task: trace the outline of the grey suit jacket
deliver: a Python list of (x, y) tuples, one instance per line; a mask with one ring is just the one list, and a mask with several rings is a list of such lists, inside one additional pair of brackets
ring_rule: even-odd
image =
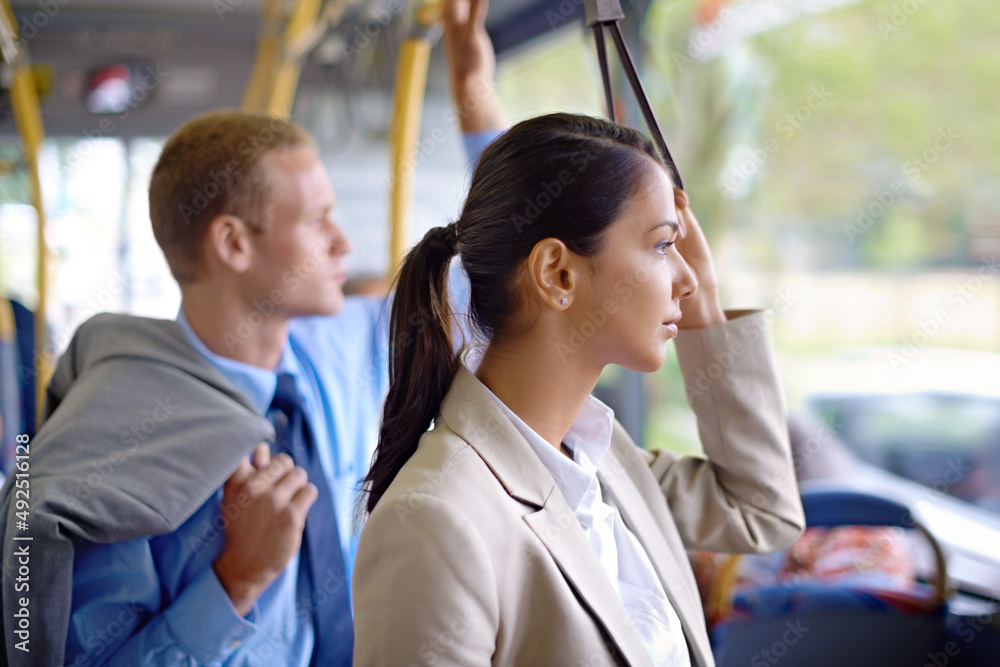
[[(611, 583), (551, 475), (466, 366), (461, 365), (434, 424), (379, 503), (362, 532), (354, 573), (355, 665), (542, 665), (546, 666), (651, 665), (651, 660)], [(599, 479), (647, 553), (682, 623), (694, 665), (714, 665), (696, 584), (684, 550), (693, 548), (733, 552), (762, 552), (787, 546), (802, 532), (804, 520), (789, 449), (783, 399), (766, 333), (766, 319), (758, 313), (701, 330), (682, 331), (675, 344), (707, 459), (639, 450), (617, 422), (610, 447), (599, 468)]]
[[(77, 541), (114, 542), (172, 532), (213, 494), (257, 443), (274, 436), (273, 427), (221, 373), (188, 344), (176, 322), (102, 313), (82, 324), (58, 364), (48, 390), (45, 422), (30, 445), (27, 469), (30, 510), (19, 515), (14, 473), (9, 477), (0, 495), (0, 551), (3, 555), (3, 610), (0, 652), (11, 664), (62, 665), (70, 615), (74, 550)], [(21, 597), (28, 598), (31, 617), (26, 635), (14, 618)], [(28, 548), (29, 582), (16, 582), (22, 550)], [(28, 637), (29, 654), (17, 648)], [(18, 527), (23, 515), (28, 530)]]

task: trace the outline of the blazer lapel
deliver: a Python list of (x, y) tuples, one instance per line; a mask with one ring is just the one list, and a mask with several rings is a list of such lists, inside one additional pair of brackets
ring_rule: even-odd
[(627, 463), (615, 460), (617, 456), (614, 445), (606, 454), (598, 473), (599, 479), (619, 511), (625, 523), (641, 543), (663, 586), (670, 603), (678, 615), (686, 633), (698, 640), (688, 642), (693, 658), (701, 665), (711, 665), (715, 662), (703, 653), (710, 644), (703, 619), (692, 615), (692, 610), (702, 608), (697, 591), (682, 574), (689, 566), (678, 561), (676, 550), (671, 548), (650, 509), (647, 501), (625, 471)]
[(550, 474), (521, 435), (496, 404), (465, 364), (464, 354), (453, 383), (442, 404), (440, 419), (477, 452), (512, 497), (538, 510), (524, 516), (524, 520), (550, 553), (571, 586), (615, 644), (628, 663), (633, 666), (652, 667), (652, 662), (619, 597), (573, 514)]
[(640, 637), (632, 624), (616, 591), (579, 526), (576, 519), (559, 490), (555, 488), (544, 508), (524, 516), (524, 520), (545, 546), (570, 584), (605, 630), (630, 666), (652, 666), (651, 659)]

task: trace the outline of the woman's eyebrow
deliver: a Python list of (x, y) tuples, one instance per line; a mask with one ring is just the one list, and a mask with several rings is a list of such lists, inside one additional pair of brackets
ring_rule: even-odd
[(663, 226), (669, 226), (673, 228), (674, 232), (679, 232), (679, 225), (676, 221), (668, 220), (664, 220), (659, 222), (649, 229), (647, 233), (650, 233)]

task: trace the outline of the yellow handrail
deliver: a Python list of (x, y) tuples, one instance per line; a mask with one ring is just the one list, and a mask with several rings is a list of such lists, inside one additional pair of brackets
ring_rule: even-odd
[(390, 132), (391, 189), (390, 256), (390, 275), (394, 275), (406, 252), (409, 244), (413, 179), (413, 168), (414, 156), (418, 142), (420, 125), (431, 47), (427, 32), (441, 17), (443, 5), (441, 0), (428, 0), (417, 5), (414, 34), (404, 40), (399, 50), (393, 96), (393, 108)]
[[(390, 130), (391, 174), (390, 266), (393, 273), (404, 256), (409, 242), (414, 156), (419, 137), (419, 128), (431, 48), (427, 33), (442, 16), (443, 0), (426, 0), (415, 5), (415, 32), (403, 41), (399, 52), (393, 96), (393, 112)], [(290, 113), (301, 68), (301, 60), (321, 30), (323, 21), (336, 17), (351, 0), (331, 0), (321, 12), (321, 0), (298, 0), (280, 38), (281, 4), (278, 0), (266, 0), (262, 8), (264, 25), (259, 43), (257, 58), (243, 101), (243, 108), (247, 110), (261, 110), (286, 117)]]
[(48, 346), (47, 313), (48, 290), (47, 277), (48, 251), (45, 237), (46, 219), (39, 174), (38, 157), (45, 138), (37, 91), (30, 67), (23, 51), (18, 45), (18, 28), (8, 0), (0, 0), (0, 50), (3, 60), (13, 71), (10, 92), (13, 113), (22, 145), (23, 157), (29, 171), (32, 189), (31, 198), (37, 213), (37, 283), (38, 301), (35, 311), (35, 382), (36, 388), (37, 424), (41, 423), (46, 389), (51, 375), (52, 362), (45, 352)]
[(274, 72), (274, 76), (265, 109), (269, 113), (286, 117), (290, 114), (301, 70), (301, 60), (305, 51), (300, 45), (304, 37), (313, 34), (317, 28), (317, 20), (320, 14), (321, 0), (298, 0), (286, 25), (282, 43), (282, 51)]
[(283, 0), (265, 0), (262, 6), (262, 24), (255, 62), (242, 102), (242, 108), (247, 111), (259, 111), (264, 109), (280, 52), (281, 34), (281, 23), (283, 15)]
[(290, 115), (301, 71), (301, 62), (324, 29), (325, 21), (321, 12), (324, 0), (297, 0), (287, 20), (283, 25), (284, 3), (280, 0), (265, 0), (262, 6), (262, 26), (255, 63), (243, 98), (242, 109), (249, 111), (263, 111), (276, 115), (286, 117)]

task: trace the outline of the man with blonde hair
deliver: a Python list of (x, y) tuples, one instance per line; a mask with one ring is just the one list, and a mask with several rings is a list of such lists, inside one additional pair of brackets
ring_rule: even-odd
[[(94, 665), (105, 664), (349, 665), (354, 644), (349, 587), (358, 530), (354, 495), (371, 459), (385, 381), (385, 319), (382, 300), (343, 297), (344, 256), (352, 246), (333, 216), (336, 198), (311, 137), (290, 120), (236, 111), (216, 111), (191, 120), (167, 141), (150, 180), (149, 199), (152, 230), (181, 289), (182, 305), (175, 321), (100, 314), (79, 327), (49, 386), (46, 419), (31, 447), (32, 505), (27, 528), (18, 522), (13, 485), (4, 486), (0, 530), (5, 536), (3, 647), (10, 663)], [(472, 54), (485, 43), (483, 0), (449, 0), (446, 36), (453, 53)], [(493, 77), (493, 61), (450, 58), (453, 92), (463, 100)], [(31, 537), (30, 628), (14, 619), (20, 592), (12, 537)], [(489, 93), (470, 105), (459, 103), (461, 125), (466, 132), (489, 129), (495, 102)]]

